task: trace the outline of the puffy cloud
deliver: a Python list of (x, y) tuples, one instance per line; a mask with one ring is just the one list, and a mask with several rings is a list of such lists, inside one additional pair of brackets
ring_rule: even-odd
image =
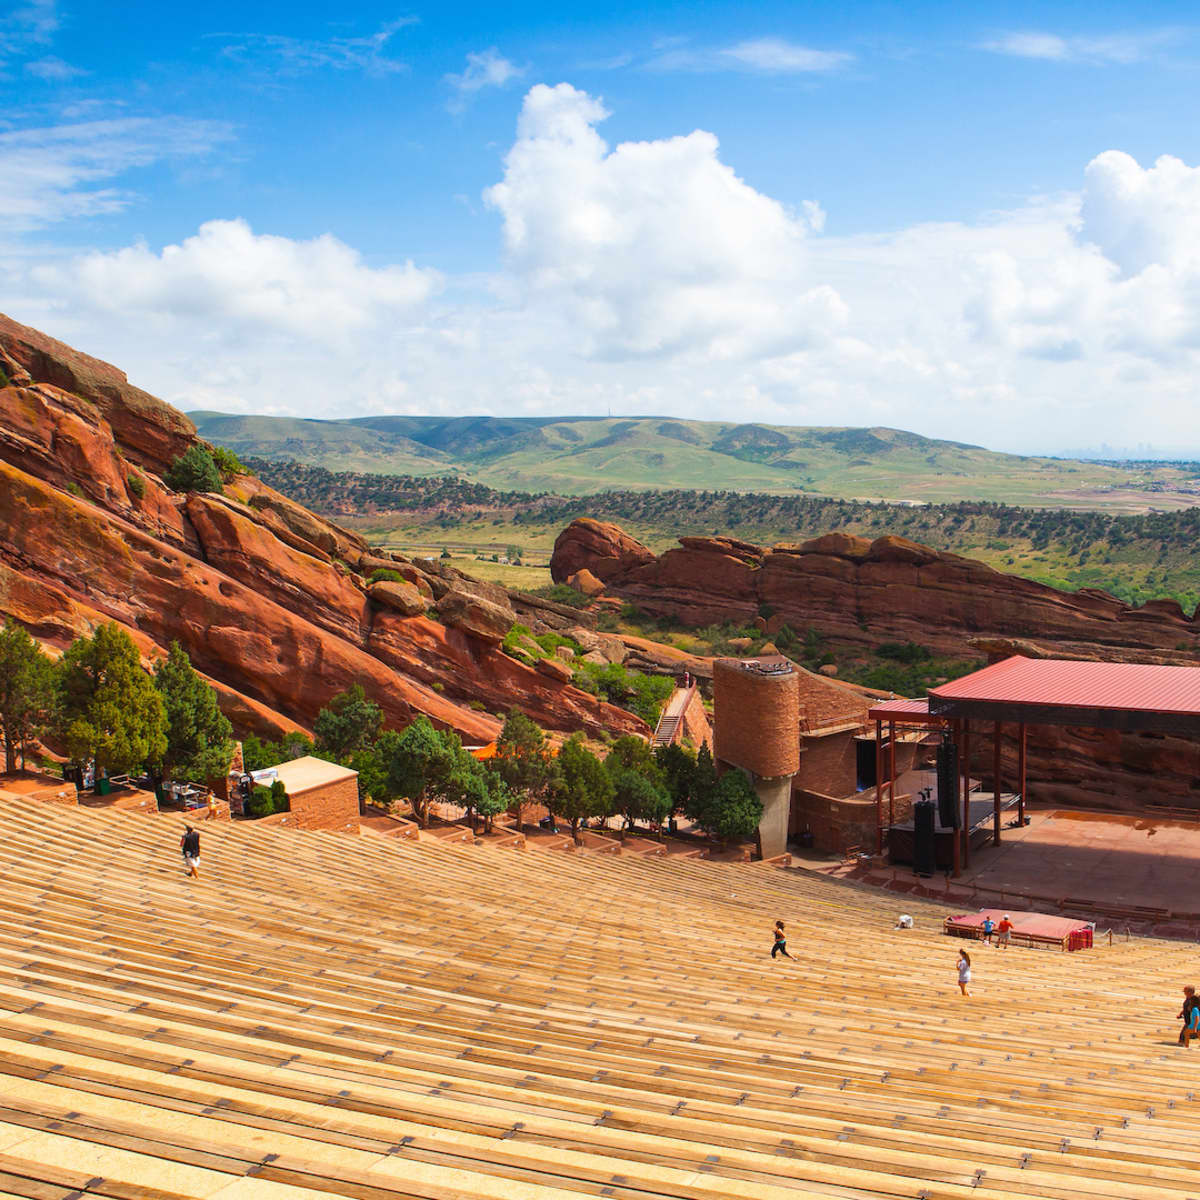
[(525, 68), (517, 66), (499, 54), (495, 46), (478, 53), (472, 52), (467, 54), (467, 66), (461, 74), (447, 74), (444, 79), (453, 89), (455, 94), (448, 107), (453, 111), (462, 111), (474, 94), (488, 87), (502, 87), (525, 74)]
[(1110, 150), (1096, 157), (1086, 168), (1082, 210), (1082, 238), (1093, 243), (1128, 276), (1136, 275), (1155, 263), (1174, 271), (1194, 272), (1200, 264), (1200, 168), (1190, 168), (1177, 158), (1162, 155), (1150, 169), (1144, 169), (1128, 154)]
[(566, 84), (532, 88), (518, 120), (517, 140), (505, 159), (504, 179), (486, 191), (485, 201), (501, 213), (509, 261), (535, 300), (570, 306), (586, 353), (601, 358), (686, 354), (721, 358), (788, 349), (821, 339), (845, 319), (845, 307), (834, 290), (812, 281), (806, 270), (805, 241), (823, 214), (813, 205), (800, 218), (744, 182), (719, 158), (716, 136), (702, 131), (654, 142), (624, 143), (611, 150), (594, 127), (608, 115), (600, 101)]
[[(254, 232), (242, 221), (212, 221), (173, 246), (60, 256), (48, 264), (32, 243), (15, 255), (0, 242), (0, 285), (12, 314), (119, 364), (138, 382), (183, 407), (338, 416), (367, 412), (654, 413), (804, 424), (885, 424), (1013, 450), (1038, 451), (1100, 442), (1176, 444), (1194, 422), (1194, 381), (1200, 361), (1200, 170), (1169, 158), (1145, 167), (1113, 150), (1080, 167), (1080, 191), (974, 221), (919, 225), (880, 234), (830, 237), (816, 202), (791, 209), (747, 184), (721, 158), (716, 137), (705, 131), (609, 147), (597, 129), (608, 113), (599, 100), (564, 84), (530, 89), (500, 179), (485, 197), (501, 218), (507, 266), (488, 278), (443, 278), (410, 263), (376, 268), (334, 236), (301, 241)], [(78, 131), (44, 139), (65, 175), (40, 184), (46, 196), (92, 205), (99, 175), (143, 161), (133, 147), (75, 161), (88, 137)], [(39, 146), (0, 135), (0, 165)], [(94, 122), (96, 144), (114, 141), (115, 129)]]
[(201, 226), (197, 234), (156, 254), (144, 245), (79, 257), (66, 266), (44, 266), (34, 270), (34, 279), (68, 303), (96, 311), (107, 311), (153, 323), (281, 334), (334, 344), (398, 315), (406, 316), (430, 297), (441, 281), (436, 272), (416, 268), (412, 263), (381, 268), (368, 267), (357, 252), (329, 234), (306, 241), (255, 234), (243, 220), (213, 220)]

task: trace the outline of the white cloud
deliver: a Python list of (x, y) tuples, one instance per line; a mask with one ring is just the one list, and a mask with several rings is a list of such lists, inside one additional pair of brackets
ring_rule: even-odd
[[(121, 365), (136, 382), (182, 406), (340, 417), (364, 412), (657, 413), (804, 424), (883, 424), (1026, 452), (1088, 443), (1194, 445), (1194, 381), (1200, 373), (1200, 169), (1169, 157), (1145, 166), (1114, 150), (1081, 164), (1078, 192), (1030, 202), (985, 220), (918, 225), (872, 236), (830, 237), (816, 202), (788, 207), (739, 178), (708, 131), (609, 147), (597, 130), (607, 113), (601, 101), (562, 83), (530, 89), (500, 179), (485, 197), (501, 218), (507, 265), (493, 276), (446, 278), (410, 263), (377, 267), (332, 235), (303, 242), (253, 231), (242, 221), (213, 221), (171, 246), (79, 255), (0, 245), (0, 292), (13, 315)], [(78, 172), (100, 170), (115, 187), (119, 163), (140, 161), (136, 151), (122, 152), (119, 121), (27, 142), (0, 139), (0, 170), (26, 197), (39, 190), (12, 169), (12, 154), (38, 149), (71, 159), (88, 141), (109, 147), (99, 158), (37, 185), (66, 212), (76, 194), (98, 185)]]
[(287, 35), (254, 33), (238, 34), (224, 33), (208, 35), (224, 43), (221, 51), (224, 57), (246, 65), (269, 61), (273, 72), (298, 75), (318, 70), (360, 71), (373, 75), (386, 75), (407, 69), (407, 64), (387, 54), (389, 46), (397, 31), (417, 22), (416, 17), (402, 17), (389, 22), (372, 34), (354, 37), (338, 36), (325, 39), (303, 39)]
[(73, 78), (86, 74), (86, 72), (54, 56), (50, 56), (24, 63), (24, 71), (46, 82), (64, 82)]
[(36, 268), (32, 278), (68, 305), (135, 318), (143, 327), (229, 329), (238, 333), (276, 333), (334, 345), (383, 321), (407, 316), (429, 298), (441, 282), (437, 273), (412, 265), (369, 268), (357, 252), (329, 234), (306, 241), (255, 234), (243, 220), (213, 220), (201, 226), (197, 234), (156, 254), (143, 244), (112, 252), (86, 254), (67, 265)]
[(608, 115), (601, 102), (567, 84), (535, 86), (528, 94), (518, 122), (517, 140), (505, 159), (505, 178), (486, 192), (485, 201), (501, 213), (510, 264), (536, 299), (569, 306), (575, 315), (583, 352), (600, 358), (684, 353), (721, 358), (810, 343), (839, 325), (846, 312), (836, 293), (808, 278), (804, 243), (820, 212), (814, 206), (803, 220), (745, 183), (719, 158), (717, 138), (704, 131), (653, 142), (625, 143), (610, 150), (594, 127)]
[(665, 43), (647, 65), (656, 70), (707, 72), (730, 71), (745, 71), (776, 74), (818, 73), (829, 72), (845, 66), (855, 60), (849, 52), (820, 50), (775, 37), (764, 37), (742, 41), (727, 47), (692, 47), (675, 39)]
[(20, 232), (45, 227), (63, 220), (112, 212), (126, 207), (134, 199), (128, 191), (102, 185), (127, 171), (159, 161), (201, 155), (229, 136), (229, 129), (220, 123), (176, 118), (129, 118), (84, 122), (0, 133), (0, 231)]
[(1017, 31), (1005, 33), (982, 44), (981, 48), (1009, 56), (1064, 62), (1079, 62), (1097, 65), (1114, 64), (1128, 64), (1143, 60), (1174, 36), (1169, 30), (1138, 33), (1122, 33), (1099, 36), (1064, 36), (1042, 31)]
[(776, 38), (762, 38), (741, 42), (719, 52), (723, 57), (743, 66), (756, 70), (779, 73), (828, 71), (846, 65), (854, 57), (848, 53), (817, 50)]
[(478, 53), (472, 52), (467, 54), (467, 66), (461, 74), (446, 74), (445, 79), (456, 93), (449, 106), (452, 111), (461, 111), (475, 93), (490, 87), (502, 87), (525, 74), (525, 68), (517, 66), (501, 55), (494, 46)]
[(0, 56), (25, 53), (30, 47), (48, 45), (61, 25), (56, 0), (29, 0), (11, 8), (8, 13), (0, 18)]

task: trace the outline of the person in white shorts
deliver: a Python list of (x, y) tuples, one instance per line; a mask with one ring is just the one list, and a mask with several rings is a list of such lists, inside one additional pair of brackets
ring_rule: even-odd
[(960, 951), (957, 962), (958, 982), (962, 996), (971, 996), (968, 986), (971, 981), (971, 963), (970, 958), (966, 951)]
[(198, 870), (200, 851), (200, 834), (190, 825), (185, 825), (185, 831), (181, 840), (181, 850), (185, 867), (189, 876), (193, 878), (199, 878)]

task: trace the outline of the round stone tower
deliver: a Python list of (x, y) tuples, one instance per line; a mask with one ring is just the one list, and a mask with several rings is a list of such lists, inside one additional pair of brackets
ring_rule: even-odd
[(766, 859), (786, 852), (790, 811), (792, 779), (799, 768), (799, 680), (792, 663), (782, 655), (748, 659), (718, 659), (714, 664), (714, 757), (722, 766), (740, 768), (748, 774), (765, 808), (759, 828), (760, 851)]

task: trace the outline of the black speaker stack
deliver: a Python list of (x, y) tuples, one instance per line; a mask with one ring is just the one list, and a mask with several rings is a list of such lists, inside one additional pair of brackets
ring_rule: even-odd
[(944, 732), (942, 741), (937, 750), (937, 789), (939, 822), (942, 827), (948, 829), (958, 829), (961, 825), (961, 812), (958, 800), (959, 783), (958, 778), (958, 750), (948, 731)]
[(913, 805), (914, 834), (913, 853), (913, 867), (916, 874), (932, 877), (936, 870), (935, 825), (935, 804), (930, 800), (918, 800)]

